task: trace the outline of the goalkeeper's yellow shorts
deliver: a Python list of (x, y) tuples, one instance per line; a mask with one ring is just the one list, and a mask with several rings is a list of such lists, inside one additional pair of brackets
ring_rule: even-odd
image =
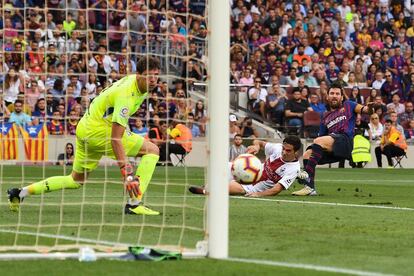
[[(115, 160), (115, 156), (111, 144), (111, 128), (103, 126), (95, 127), (88, 126), (81, 120), (77, 126), (76, 135), (76, 144), (73, 168), (74, 171), (79, 173), (90, 172), (96, 169), (102, 156), (107, 156)], [(126, 155), (130, 157), (134, 157), (137, 156), (145, 140), (142, 136), (126, 130), (122, 138), (122, 142)]]

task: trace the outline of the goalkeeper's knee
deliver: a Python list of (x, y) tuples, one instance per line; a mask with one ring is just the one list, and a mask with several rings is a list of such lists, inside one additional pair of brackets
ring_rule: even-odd
[(66, 181), (65, 181), (66, 183), (65, 188), (70, 189), (79, 189), (83, 184), (83, 182), (77, 181), (75, 181), (72, 175), (68, 175), (67, 177), (66, 175)]

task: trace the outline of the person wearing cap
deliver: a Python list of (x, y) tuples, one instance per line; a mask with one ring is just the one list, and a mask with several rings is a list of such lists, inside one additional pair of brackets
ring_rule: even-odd
[(229, 117), (229, 125), (230, 123), (229, 130), (230, 138), (232, 138), (232, 139), (237, 135), (241, 135), (241, 131), (239, 126), (238, 125), (237, 120), (238, 122), (236, 115), (232, 114)]
[(302, 77), (304, 80), (304, 84), (309, 87), (319, 86), (316, 80), (310, 73), (310, 68), (308, 66), (304, 66), (302, 69), (303, 77)]

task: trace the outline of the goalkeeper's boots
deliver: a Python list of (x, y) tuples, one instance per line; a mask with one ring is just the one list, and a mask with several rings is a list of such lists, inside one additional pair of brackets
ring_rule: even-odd
[(194, 194), (206, 195), (207, 194), (205, 189), (203, 188), (205, 187), (195, 186), (190, 186), (189, 189), (190, 192)]
[(20, 203), (23, 201), (23, 198), (20, 198), (19, 193), (20, 195), (21, 189), (17, 188), (12, 188), (7, 190), (8, 195), (9, 207), (11, 211), (18, 212), (19, 210)]
[(293, 194), (291, 195), (298, 196), (316, 196), (317, 194), (316, 190), (315, 189), (310, 187), (306, 185), (302, 189), (291, 193)]
[(124, 212), (125, 214), (138, 215), (146, 215), (153, 216), (160, 215), (160, 212), (153, 210), (145, 206), (141, 203), (137, 205), (133, 205), (127, 204), (125, 206)]

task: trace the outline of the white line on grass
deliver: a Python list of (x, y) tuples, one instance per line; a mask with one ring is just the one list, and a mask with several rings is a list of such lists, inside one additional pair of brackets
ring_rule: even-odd
[(357, 270), (351, 269), (341, 268), (337, 267), (323, 266), (308, 264), (292, 263), (263, 260), (250, 259), (236, 258), (230, 257), (225, 260), (244, 263), (257, 264), (283, 267), (294, 268), (312, 270), (328, 272), (347, 274), (365, 276), (389, 276), (393, 274), (386, 274), (375, 272)]
[[(390, 276), (390, 274), (385, 274), (373, 272), (363, 271), (343, 268), (324, 266), (315, 265), (309, 264), (291, 263), (263, 260), (248, 259), (236, 258), (230, 257), (224, 260), (237, 262), (258, 264), (283, 267), (303, 269), (321, 271), (338, 273), (349, 274), (364, 276)], [(5, 233), (17, 234), (24, 235), (34, 236), (57, 239), (79, 242), (83, 242), (93, 244), (99, 244), (109, 246), (122, 246), (127, 247), (132, 245), (130, 244), (101, 240), (96, 240), (84, 238), (76, 238), (68, 236), (51, 234), (33, 232), (25, 231), (20, 231), (5, 229), (0, 229), (0, 232)]]
[(14, 230), (4, 229), (0, 229), (1, 234), (2, 233), (7, 233), (24, 235), (33, 236), (37, 236), (41, 237), (48, 238), (58, 239), (71, 241), (88, 243), (93, 244), (97, 244), (109, 246), (131, 246), (131, 244), (121, 243), (102, 240), (98, 240), (83, 238), (78, 238), (62, 235), (49, 234), (45, 233), (41, 233), (26, 231)]
[(389, 206), (373, 205), (350, 204), (342, 203), (328, 202), (308, 201), (292, 200), (276, 199), (260, 198), (256, 198), (237, 196), (238, 197), (233, 197), (231, 198), (250, 200), (267, 201), (272, 202), (293, 203), (305, 204), (322, 205), (334, 206), (353, 207), (369, 208), (380, 209), (403, 210), (406, 211), (414, 211), (414, 208), (404, 207), (393, 207)]

